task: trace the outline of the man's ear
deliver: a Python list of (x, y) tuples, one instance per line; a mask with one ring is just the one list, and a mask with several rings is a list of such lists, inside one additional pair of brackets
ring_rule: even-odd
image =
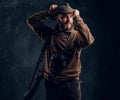
[(60, 19), (58, 15), (56, 17), (55, 15), (55, 19), (58, 23), (60, 20)]
[(70, 13), (73, 15), (71, 16), (75, 17), (75, 11), (74, 11)]

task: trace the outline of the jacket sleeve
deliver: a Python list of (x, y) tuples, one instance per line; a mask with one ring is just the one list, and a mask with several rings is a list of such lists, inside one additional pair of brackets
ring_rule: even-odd
[(77, 31), (78, 31), (77, 37), (75, 38), (77, 38), (77, 42), (79, 47), (84, 48), (90, 45), (94, 42), (94, 38), (91, 33), (88, 27), (84, 22), (82, 18), (80, 16), (76, 16), (74, 19), (74, 23)]
[(52, 32), (50, 32), (52, 29), (44, 23), (45, 20), (48, 16), (49, 18), (49, 10), (44, 10), (42, 11), (41, 11), (31, 16), (27, 19), (27, 23), (34, 32), (37, 33), (38, 37), (39, 35), (41, 39), (46, 40), (46, 39), (50, 34)]

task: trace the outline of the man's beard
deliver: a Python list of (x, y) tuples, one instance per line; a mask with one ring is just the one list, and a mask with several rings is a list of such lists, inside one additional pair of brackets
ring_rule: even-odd
[(72, 27), (73, 29), (73, 24), (71, 22), (69, 25), (61, 23), (60, 26), (62, 31), (68, 32), (66, 31), (71, 31)]

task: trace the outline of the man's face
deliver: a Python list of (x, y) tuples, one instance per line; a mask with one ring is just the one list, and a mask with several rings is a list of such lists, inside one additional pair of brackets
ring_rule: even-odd
[(61, 29), (65, 31), (70, 31), (72, 29), (73, 25), (73, 13), (69, 13), (67, 14), (60, 14), (56, 16), (56, 20), (58, 23)]

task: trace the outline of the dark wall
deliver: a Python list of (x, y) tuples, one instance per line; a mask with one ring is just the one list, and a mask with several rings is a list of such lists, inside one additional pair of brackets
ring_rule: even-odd
[[(82, 72), (80, 77), (82, 81), (82, 100), (114, 100), (119, 97), (119, 92), (117, 92), (119, 83), (119, 77), (118, 79), (119, 73), (119, 58), (120, 52), (119, 54), (120, 49), (119, 44), (119, 33), (118, 35), (119, 26), (118, 22), (119, 16), (119, 5), (117, 0), (112, 1), (102, 0), (1, 0), (0, 3), (0, 100), (22, 100), (23, 95), (26, 90), (34, 69), (36, 65), (42, 45), (41, 41), (26, 24), (26, 18), (42, 9), (48, 9), (51, 4), (54, 3), (60, 4), (61, 3), (69, 2), (72, 7), (80, 10), (80, 15), (88, 25), (90, 27), (91, 31), (95, 38), (94, 44), (83, 51), (81, 56), (82, 68)], [(43, 81), (42, 81), (38, 90), (33, 100), (45, 100), (44, 87)], [(44, 63), (41, 64), (44, 65)]]

